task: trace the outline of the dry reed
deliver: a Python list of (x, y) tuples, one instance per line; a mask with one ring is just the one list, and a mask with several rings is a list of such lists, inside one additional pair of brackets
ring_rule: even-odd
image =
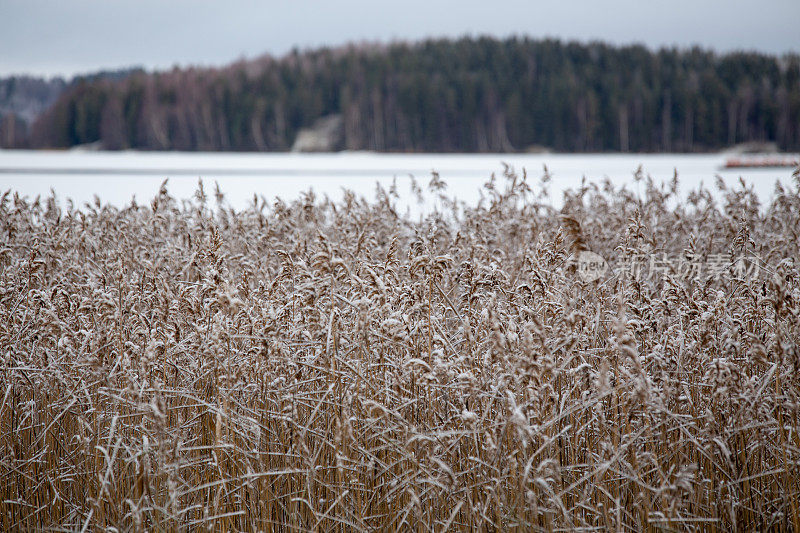
[[(0, 203), (0, 522), (2, 530), (151, 530), (336, 531), (367, 530), (800, 530), (800, 273), (800, 187), (777, 187), (774, 201), (763, 207), (747, 188), (720, 189), (721, 203), (706, 189), (679, 198), (676, 183), (658, 187), (648, 179), (641, 197), (605, 184), (588, 184), (567, 194), (561, 211), (548, 207), (547, 176), (536, 185), (507, 167), (504, 176), (487, 183), (481, 205), (469, 208), (447, 199), (445, 184), (435, 174), (430, 187), (440, 207), (418, 222), (398, 215), (396, 190), (379, 190), (374, 202), (347, 193), (340, 203), (308, 194), (290, 203), (255, 197), (249, 209), (234, 213), (216, 190), (217, 207), (201, 186), (193, 200), (178, 202), (163, 187), (149, 205), (62, 207), (55, 198), (28, 200), (7, 192)], [(639, 254), (705, 259), (725, 255), (731, 267), (712, 275), (666, 268), (657, 275), (632, 276), (624, 267)], [(610, 261), (610, 271), (598, 281), (583, 282), (570, 259), (575, 249), (595, 251)], [(758, 272), (740, 272), (732, 263), (744, 253), (762, 260)]]

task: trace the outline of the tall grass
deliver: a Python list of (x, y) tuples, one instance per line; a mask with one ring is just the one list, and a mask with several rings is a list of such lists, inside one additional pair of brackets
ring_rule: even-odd
[[(307, 195), (290, 203), (255, 198), (250, 208), (237, 213), (199, 187), (194, 200), (178, 202), (163, 187), (149, 205), (61, 207), (55, 198), (27, 200), (6, 192), (0, 204), (0, 518), (1, 529), (327, 531), (376, 530), (800, 530), (800, 272), (800, 187), (777, 188), (773, 203), (763, 207), (746, 187), (719, 190), (720, 203), (705, 189), (680, 198), (677, 181), (659, 188), (647, 179), (641, 197), (605, 184), (589, 184), (567, 194), (561, 211), (548, 207), (548, 175), (535, 184), (510, 169), (487, 184), (479, 207), (456, 206), (436, 175), (429, 188), (439, 208), (419, 222), (398, 215), (396, 191), (379, 190), (373, 202), (347, 194), (340, 203)], [(641, 253), (704, 260), (722, 253), (731, 261), (745, 253), (761, 259), (758, 273), (726, 269), (713, 275), (677, 269), (635, 277), (624, 266)], [(585, 248), (604, 256), (612, 268), (598, 281), (585, 282), (569, 258)]]

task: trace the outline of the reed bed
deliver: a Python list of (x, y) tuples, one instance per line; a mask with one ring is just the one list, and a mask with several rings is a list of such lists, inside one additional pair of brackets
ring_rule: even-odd
[[(437, 206), (420, 220), (399, 214), (397, 188), (379, 189), (371, 201), (347, 193), (337, 202), (308, 193), (290, 203), (255, 197), (249, 209), (236, 212), (200, 185), (193, 200), (172, 199), (165, 184), (148, 205), (62, 204), (55, 197), (28, 200), (7, 192), (0, 202), (0, 524), (2, 530), (129, 531), (356, 531), (757, 530), (800, 531), (800, 175), (790, 189), (776, 185), (774, 201), (763, 206), (746, 186), (680, 195), (678, 180), (659, 186), (637, 171), (640, 194), (593, 182), (565, 195), (562, 209), (551, 208), (548, 173), (535, 180), (509, 168), (486, 184), (479, 206), (458, 205), (438, 176), (412, 190)], [(597, 280), (584, 280), (575, 259), (585, 249), (605, 257), (610, 269)], [(670, 257), (648, 273), (627, 268), (636, 257)], [(714, 257), (721, 269), (678, 269), (679, 264), (708, 265)], [(736, 258), (756, 258), (743, 269)]]

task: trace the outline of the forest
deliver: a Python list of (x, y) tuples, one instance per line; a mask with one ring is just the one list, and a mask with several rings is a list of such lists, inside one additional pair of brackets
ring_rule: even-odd
[(773, 56), (747, 52), (721, 54), (700, 48), (651, 50), (643, 46), (617, 47), (597, 42), (585, 44), (555, 40), (464, 38), (430, 40), (416, 43), (366, 44), (293, 52), (281, 58), (268, 56), (236, 62), (223, 68), (180, 68), (159, 72), (134, 71), (122, 78), (87, 78), (74, 83), (20, 135), (0, 137), (20, 148), (59, 148), (90, 144), (106, 149), (237, 151), (283, 151), (291, 149), (300, 132), (323, 119), (338, 118), (332, 149), (407, 152), (501, 152), (547, 150), (566, 152), (704, 152), (748, 142), (772, 142), (785, 151), (800, 151), (800, 55)]

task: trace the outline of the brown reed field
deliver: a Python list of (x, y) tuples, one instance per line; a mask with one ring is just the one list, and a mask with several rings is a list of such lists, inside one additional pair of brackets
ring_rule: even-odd
[[(438, 176), (413, 190), (436, 205), (421, 219), (399, 214), (397, 188), (379, 189), (371, 201), (347, 193), (337, 202), (308, 193), (290, 203), (255, 197), (249, 208), (236, 212), (201, 186), (190, 201), (170, 197), (166, 183), (148, 205), (83, 205), (4, 194), (0, 206), (0, 525), (3, 531), (662, 531), (800, 531), (800, 173), (765, 205), (744, 185), (679, 194), (679, 180), (661, 186), (637, 172), (640, 194), (593, 182), (565, 194), (562, 208), (551, 207), (548, 172), (534, 180), (509, 168), (486, 184), (479, 206), (454, 203)], [(591, 280), (581, 271), (580, 253), (589, 250), (605, 258), (608, 268)]]

